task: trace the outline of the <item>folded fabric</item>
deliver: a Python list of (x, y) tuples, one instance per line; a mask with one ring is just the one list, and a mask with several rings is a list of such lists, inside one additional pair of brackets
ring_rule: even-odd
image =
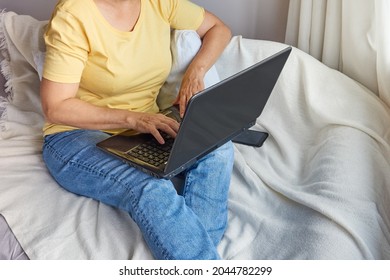
[(12, 138), (25, 139), (38, 139), (42, 137), (43, 117), (39, 95), (39, 78), (36, 69), (34, 58), (35, 53), (44, 51), (43, 33), (47, 22), (43, 21), (39, 21), (29, 16), (22, 15), (18, 15), (12, 12), (9, 12), (0, 14), (0, 33), (3, 37), (0, 40), (2, 43), (0, 48), (3, 58), (1, 65), (2, 72), (7, 80), (5, 91), (6, 97), (0, 100), (3, 110), (0, 120), (0, 139), (8, 139)]

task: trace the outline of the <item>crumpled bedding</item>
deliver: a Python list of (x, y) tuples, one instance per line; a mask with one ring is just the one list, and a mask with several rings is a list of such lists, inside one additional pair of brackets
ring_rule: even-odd
[(0, 215), (0, 260), (25, 260), (29, 258), (27, 256), (16, 239), (14, 235), (8, 225), (6, 221), (2, 215)]
[[(227, 258), (254, 259), (390, 259), (389, 203), (390, 185), (390, 110), (385, 104), (363, 86), (340, 73), (325, 66), (301, 51), (294, 49), (267, 105), (255, 127), (268, 132), (269, 136), (262, 148), (258, 149), (238, 145), (231, 194), (230, 209), (232, 221), (221, 245)], [(258, 59), (268, 51), (275, 51), (278, 47), (275, 43), (254, 41), (236, 38), (221, 59), (217, 69), (222, 77), (230, 74), (227, 57), (235, 59), (243, 66), (254, 58)]]
[[(261, 148), (257, 148), (235, 144), (235, 159), (229, 199), (229, 221), (227, 231), (218, 249), (224, 259), (390, 259), (390, 109), (375, 95), (360, 84), (337, 71), (329, 68), (303, 52), (294, 48), (265, 109), (253, 129), (269, 132), (269, 137)], [(12, 138), (0, 140), (0, 213), (4, 216), (30, 259), (152, 259), (151, 255), (136, 225), (126, 213), (90, 199), (72, 194), (57, 186), (47, 171), (41, 157), (41, 139)], [(224, 78), (284, 48), (284, 44), (266, 41), (245, 39), (236, 35), (216, 64), (219, 77)]]

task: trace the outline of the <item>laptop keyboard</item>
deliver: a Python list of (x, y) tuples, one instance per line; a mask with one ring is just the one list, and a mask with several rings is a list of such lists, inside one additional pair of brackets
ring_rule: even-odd
[(168, 160), (169, 156), (174, 140), (175, 139), (169, 136), (165, 135), (164, 136), (165, 143), (163, 145), (158, 143), (155, 139), (153, 139), (137, 146), (126, 153), (131, 156), (147, 163), (153, 166), (158, 167), (163, 164), (165, 164)]

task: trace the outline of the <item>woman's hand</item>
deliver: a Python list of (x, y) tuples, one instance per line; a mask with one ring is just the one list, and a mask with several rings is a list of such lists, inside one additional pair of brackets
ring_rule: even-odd
[(200, 70), (190, 66), (183, 77), (180, 90), (174, 104), (178, 104), (180, 109), (180, 116), (183, 117), (187, 104), (192, 96), (196, 94), (204, 89), (204, 74), (205, 76), (204, 70), (200, 69)]
[(219, 18), (207, 11), (205, 11), (205, 17), (197, 32), (199, 36), (202, 40), (202, 44), (200, 49), (190, 64), (183, 78), (181, 88), (175, 103), (179, 104), (181, 117), (183, 117), (189, 99), (195, 94), (204, 89), (204, 84), (203, 80), (206, 73), (217, 60), (231, 39), (231, 31)]
[(178, 129), (179, 129), (179, 125), (177, 121), (162, 114), (139, 113), (134, 112), (131, 115), (129, 123), (134, 123), (132, 129), (142, 133), (149, 133), (153, 135), (160, 144), (166, 143), (161, 135), (160, 131), (166, 133), (172, 137), (176, 137)]

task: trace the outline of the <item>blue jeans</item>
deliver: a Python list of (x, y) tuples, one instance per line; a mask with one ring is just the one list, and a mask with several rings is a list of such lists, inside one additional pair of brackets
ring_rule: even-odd
[(182, 196), (178, 194), (171, 181), (155, 178), (127, 165), (117, 158), (106, 153), (96, 147), (96, 143), (110, 136), (100, 131), (88, 130), (75, 130), (46, 136), (43, 147), (43, 158), (51, 174), (60, 185), (71, 192), (94, 199), (126, 211), (138, 225), (155, 259), (220, 259), (216, 248), (224, 233), (227, 223), (227, 203), (233, 160), (233, 146), (230, 142), (204, 157), (186, 171)]

